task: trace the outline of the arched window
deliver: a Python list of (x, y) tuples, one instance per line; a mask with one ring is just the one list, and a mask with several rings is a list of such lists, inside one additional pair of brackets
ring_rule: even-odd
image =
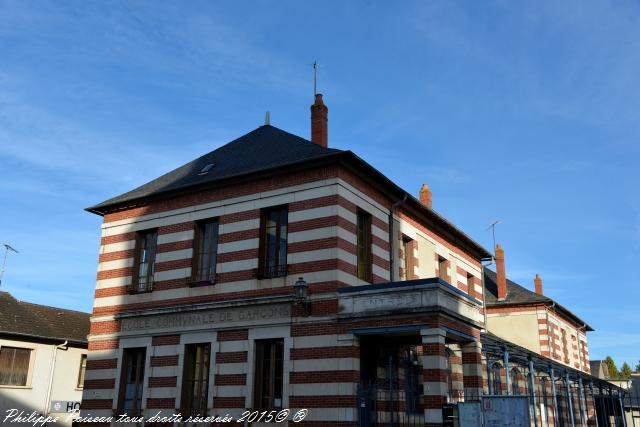
[(498, 362), (494, 362), (491, 368), (491, 376), (490, 380), (492, 388), (491, 392), (495, 395), (499, 395), (502, 394), (501, 376), (502, 374), (502, 365)]
[(520, 373), (518, 369), (514, 367), (514, 368), (511, 369), (510, 382), (511, 380), (511, 389), (512, 395), (518, 395), (520, 394), (519, 383), (519, 375)]

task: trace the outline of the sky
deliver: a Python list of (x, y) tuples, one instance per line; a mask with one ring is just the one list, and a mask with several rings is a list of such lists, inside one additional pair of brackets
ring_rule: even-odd
[(97, 265), (101, 218), (83, 209), (135, 187), (263, 125), (266, 111), (270, 111), (272, 125), (307, 138), (310, 134), (309, 107), (313, 100), (312, 62), (319, 61), (318, 86), (329, 108), (329, 145), (353, 151), (414, 195), (425, 182), (433, 189), (433, 208), (490, 250), (493, 245), (489, 224), (497, 220), (496, 239), (505, 247), (507, 276), (532, 290), (535, 273), (542, 275), (545, 293), (588, 322), (597, 331), (588, 334), (591, 359), (612, 355), (619, 365), (626, 360), (633, 368), (640, 358), (640, 199), (640, 82), (640, 4), (636, 1), (413, 1), (206, 1), (174, 2), (152, 1), (0, 1), (0, 243), (10, 243), (20, 254), (10, 253), (0, 289), (26, 301), (91, 312)]

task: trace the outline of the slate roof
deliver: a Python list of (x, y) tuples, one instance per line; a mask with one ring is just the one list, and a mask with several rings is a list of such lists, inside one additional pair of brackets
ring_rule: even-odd
[(499, 301), (497, 297), (497, 276), (495, 272), (485, 268), (484, 280), (485, 282), (485, 300), (487, 306), (499, 306), (537, 304), (542, 303), (551, 305), (555, 304), (559, 311), (563, 312), (579, 324), (587, 325), (586, 331), (593, 331), (593, 329), (577, 316), (563, 306), (559, 304), (552, 299), (546, 296), (538, 294), (508, 279), (507, 280), (507, 296), (505, 300)]
[[(172, 171), (133, 190), (110, 199), (86, 209), (91, 212), (100, 213), (107, 207), (186, 188), (201, 185), (252, 173), (263, 171), (321, 158), (343, 152), (343, 150), (324, 148), (305, 139), (269, 125), (264, 125)], [(205, 174), (199, 174), (202, 169), (209, 164), (215, 165)]]
[(29, 303), (16, 300), (13, 296), (6, 292), (0, 292), (0, 335), (13, 335), (24, 336), (31, 339), (58, 340), (68, 340), (75, 343), (86, 345), (89, 332), (90, 322), (88, 313)]
[(605, 379), (609, 379), (610, 377), (608, 366), (603, 360), (590, 360), (590, 371), (592, 375), (598, 378)]
[[(269, 125), (264, 125), (233, 141), (228, 143), (209, 153), (135, 189), (88, 208), (85, 210), (101, 215), (109, 210), (130, 206), (150, 199), (168, 197), (172, 194), (204, 187), (208, 185), (221, 185), (224, 181), (242, 177), (257, 173), (268, 173), (284, 168), (288, 168), (325, 159), (340, 160), (350, 164), (360, 173), (375, 181), (379, 188), (385, 188), (397, 198), (404, 199), (404, 206), (409, 206), (433, 224), (443, 228), (448, 233), (452, 233), (451, 241), (455, 244), (464, 243), (480, 258), (492, 256), (488, 251), (451, 223), (431, 209), (424, 206), (416, 199), (390, 180), (386, 176), (349, 150), (342, 150), (331, 148), (324, 148), (305, 139)], [(211, 164), (215, 165), (205, 174), (200, 174), (204, 167)]]

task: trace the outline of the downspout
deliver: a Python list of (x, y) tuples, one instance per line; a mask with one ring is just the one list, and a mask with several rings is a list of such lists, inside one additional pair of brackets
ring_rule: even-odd
[(486, 300), (485, 277), (485, 268), (493, 264), (495, 259), (491, 256), (491, 260), (488, 265), (483, 264), (483, 259), (480, 260), (481, 268), (481, 279), (483, 306), (484, 322), (484, 326), (485, 332), (489, 332), (488, 328), (487, 319), (487, 310)]
[(43, 412), (42, 412), (45, 416), (49, 414), (49, 410), (51, 394), (53, 384), (57, 351), (58, 349), (62, 349), (67, 350), (68, 339), (65, 342), (54, 347), (53, 350), (52, 361), (51, 365), (49, 381), (45, 402), (45, 406)]
[(388, 224), (389, 224), (389, 255), (390, 277), (390, 282), (394, 282), (394, 259), (395, 257), (393, 251), (394, 246), (393, 244), (394, 238), (393, 221), (393, 217), (395, 209), (402, 204), (405, 203), (408, 197), (407, 193), (404, 193), (403, 198), (394, 203), (390, 208)]

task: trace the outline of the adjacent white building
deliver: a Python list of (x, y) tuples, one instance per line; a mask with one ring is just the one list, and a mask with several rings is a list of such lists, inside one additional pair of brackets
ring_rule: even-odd
[(31, 415), (58, 417), (57, 425), (72, 425), (66, 420), (68, 411), (79, 408), (82, 396), (87, 350), (87, 337), (89, 330), (89, 314), (85, 313), (18, 301), (8, 293), (0, 291), (0, 422), (14, 415), (19, 416), (22, 411), (22, 417)]

